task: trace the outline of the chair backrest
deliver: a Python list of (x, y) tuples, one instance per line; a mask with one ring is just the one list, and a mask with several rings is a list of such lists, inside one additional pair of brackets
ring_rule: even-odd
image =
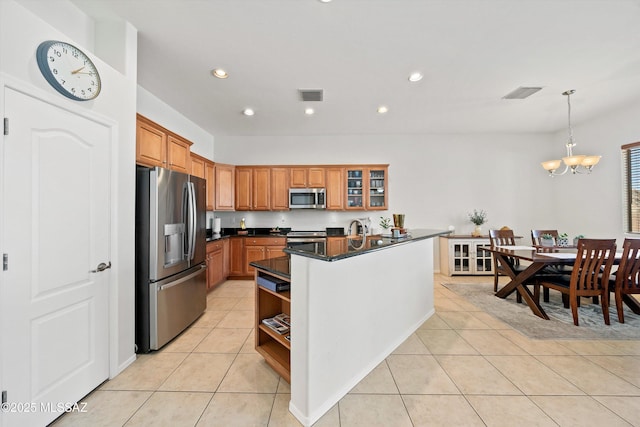
[(640, 239), (633, 239), (625, 238), (623, 245), (623, 252), (621, 261), (616, 274), (616, 289), (620, 289), (621, 293), (640, 293)]
[(545, 234), (550, 234), (557, 242), (558, 236), (558, 231), (556, 230), (533, 230), (532, 228), (531, 233), (532, 245), (541, 245), (541, 236)]
[(572, 270), (570, 287), (572, 292), (576, 290), (579, 295), (581, 291), (592, 291), (600, 289), (604, 286), (608, 286), (609, 275), (615, 258), (616, 246), (616, 239), (581, 239), (578, 244), (576, 259)]
[(496, 229), (490, 229), (489, 232), (490, 242), (491, 246), (516, 246), (515, 238), (513, 230), (509, 229), (500, 230)]

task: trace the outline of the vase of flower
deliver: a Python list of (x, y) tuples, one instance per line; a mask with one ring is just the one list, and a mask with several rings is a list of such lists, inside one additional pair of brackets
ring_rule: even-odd
[(481, 227), (486, 221), (487, 215), (484, 210), (478, 210), (474, 209), (473, 212), (468, 214), (469, 219), (475, 226), (474, 231), (470, 234), (474, 237), (479, 237), (482, 235), (482, 231)]
[(540, 242), (541, 246), (547, 247), (551, 247), (555, 246), (555, 244), (554, 237), (550, 234), (542, 234), (540, 237)]

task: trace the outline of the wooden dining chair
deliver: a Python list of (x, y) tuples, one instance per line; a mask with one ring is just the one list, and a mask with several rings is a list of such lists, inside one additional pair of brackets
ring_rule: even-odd
[[(507, 229), (489, 229), (490, 246), (516, 246), (515, 236), (513, 230)], [(506, 274), (506, 266), (500, 265), (499, 264), (494, 253), (494, 292), (497, 292), (499, 274)], [(517, 272), (523, 271), (526, 267), (521, 266), (518, 259), (508, 258), (507, 260), (512, 268)], [(520, 297), (519, 293), (517, 297)]]
[(620, 323), (624, 323), (623, 304), (623, 296), (631, 294), (640, 294), (640, 239), (632, 239), (626, 238), (623, 243), (623, 249), (622, 258), (619, 265), (614, 279), (609, 282), (611, 286), (609, 290), (615, 293), (616, 308), (618, 315), (618, 319)]
[(610, 325), (609, 312), (609, 277), (615, 256), (616, 248), (615, 239), (581, 239), (578, 244), (576, 259), (570, 276), (542, 276), (535, 282), (536, 290), (533, 295), (539, 299), (539, 286), (556, 290), (568, 296), (575, 326), (578, 326), (578, 309), (580, 297), (600, 297), (604, 320), (606, 325)]
[(553, 237), (555, 242), (557, 242), (559, 234), (557, 230), (545, 230), (531, 229), (531, 235), (532, 243), (536, 248), (538, 252), (552, 252), (556, 250), (554, 248), (542, 247), (541, 237), (545, 234), (549, 234)]

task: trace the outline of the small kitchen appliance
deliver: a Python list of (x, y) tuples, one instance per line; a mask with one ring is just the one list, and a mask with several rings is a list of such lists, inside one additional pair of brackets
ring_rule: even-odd
[(289, 188), (289, 209), (326, 209), (326, 192), (325, 188)]

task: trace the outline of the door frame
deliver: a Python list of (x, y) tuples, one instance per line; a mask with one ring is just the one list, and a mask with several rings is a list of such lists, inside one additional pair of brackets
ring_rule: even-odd
[[(122, 273), (118, 261), (118, 206), (118, 182), (117, 178), (118, 164), (118, 142), (120, 135), (120, 130), (118, 122), (92, 110), (81, 107), (88, 104), (78, 104), (46, 92), (28, 83), (13, 78), (5, 73), (0, 72), (0, 117), (6, 117), (5, 104), (5, 89), (11, 89), (42, 102), (46, 103), (102, 125), (110, 129), (110, 161), (109, 166), (111, 171), (110, 182), (110, 222), (110, 250), (110, 259), (114, 261), (108, 283), (108, 299), (107, 303), (109, 336), (108, 341), (109, 380), (114, 377), (137, 359), (132, 344), (132, 355), (123, 364), (118, 364), (119, 336), (118, 332), (119, 292), (117, 277)], [(2, 131), (1, 135), (0, 158), (0, 204), (4, 201), (4, 135)], [(4, 236), (0, 233), (0, 253), (4, 253), (5, 242)], [(2, 295), (2, 290), (5, 284), (4, 275), (0, 273), (0, 299)], [(0, 336), (0, 361), (5, 347), (2, 336)], [(0, 209), (0, 224), (4, 225), (5, 219)], [(3, 383), (2, 373), (0, 370), (0, 387)], [(11, 130), (11, 121), (9, 121), (9, 133)], [(133, 286), (133, 277), (131, 277), (131, 286)], [(4, 326), (0, 322), (0, 329)], [(135, 318), (132, 312), (131, 319)], [(4, 125), (0, 126), (4, 130)]]

